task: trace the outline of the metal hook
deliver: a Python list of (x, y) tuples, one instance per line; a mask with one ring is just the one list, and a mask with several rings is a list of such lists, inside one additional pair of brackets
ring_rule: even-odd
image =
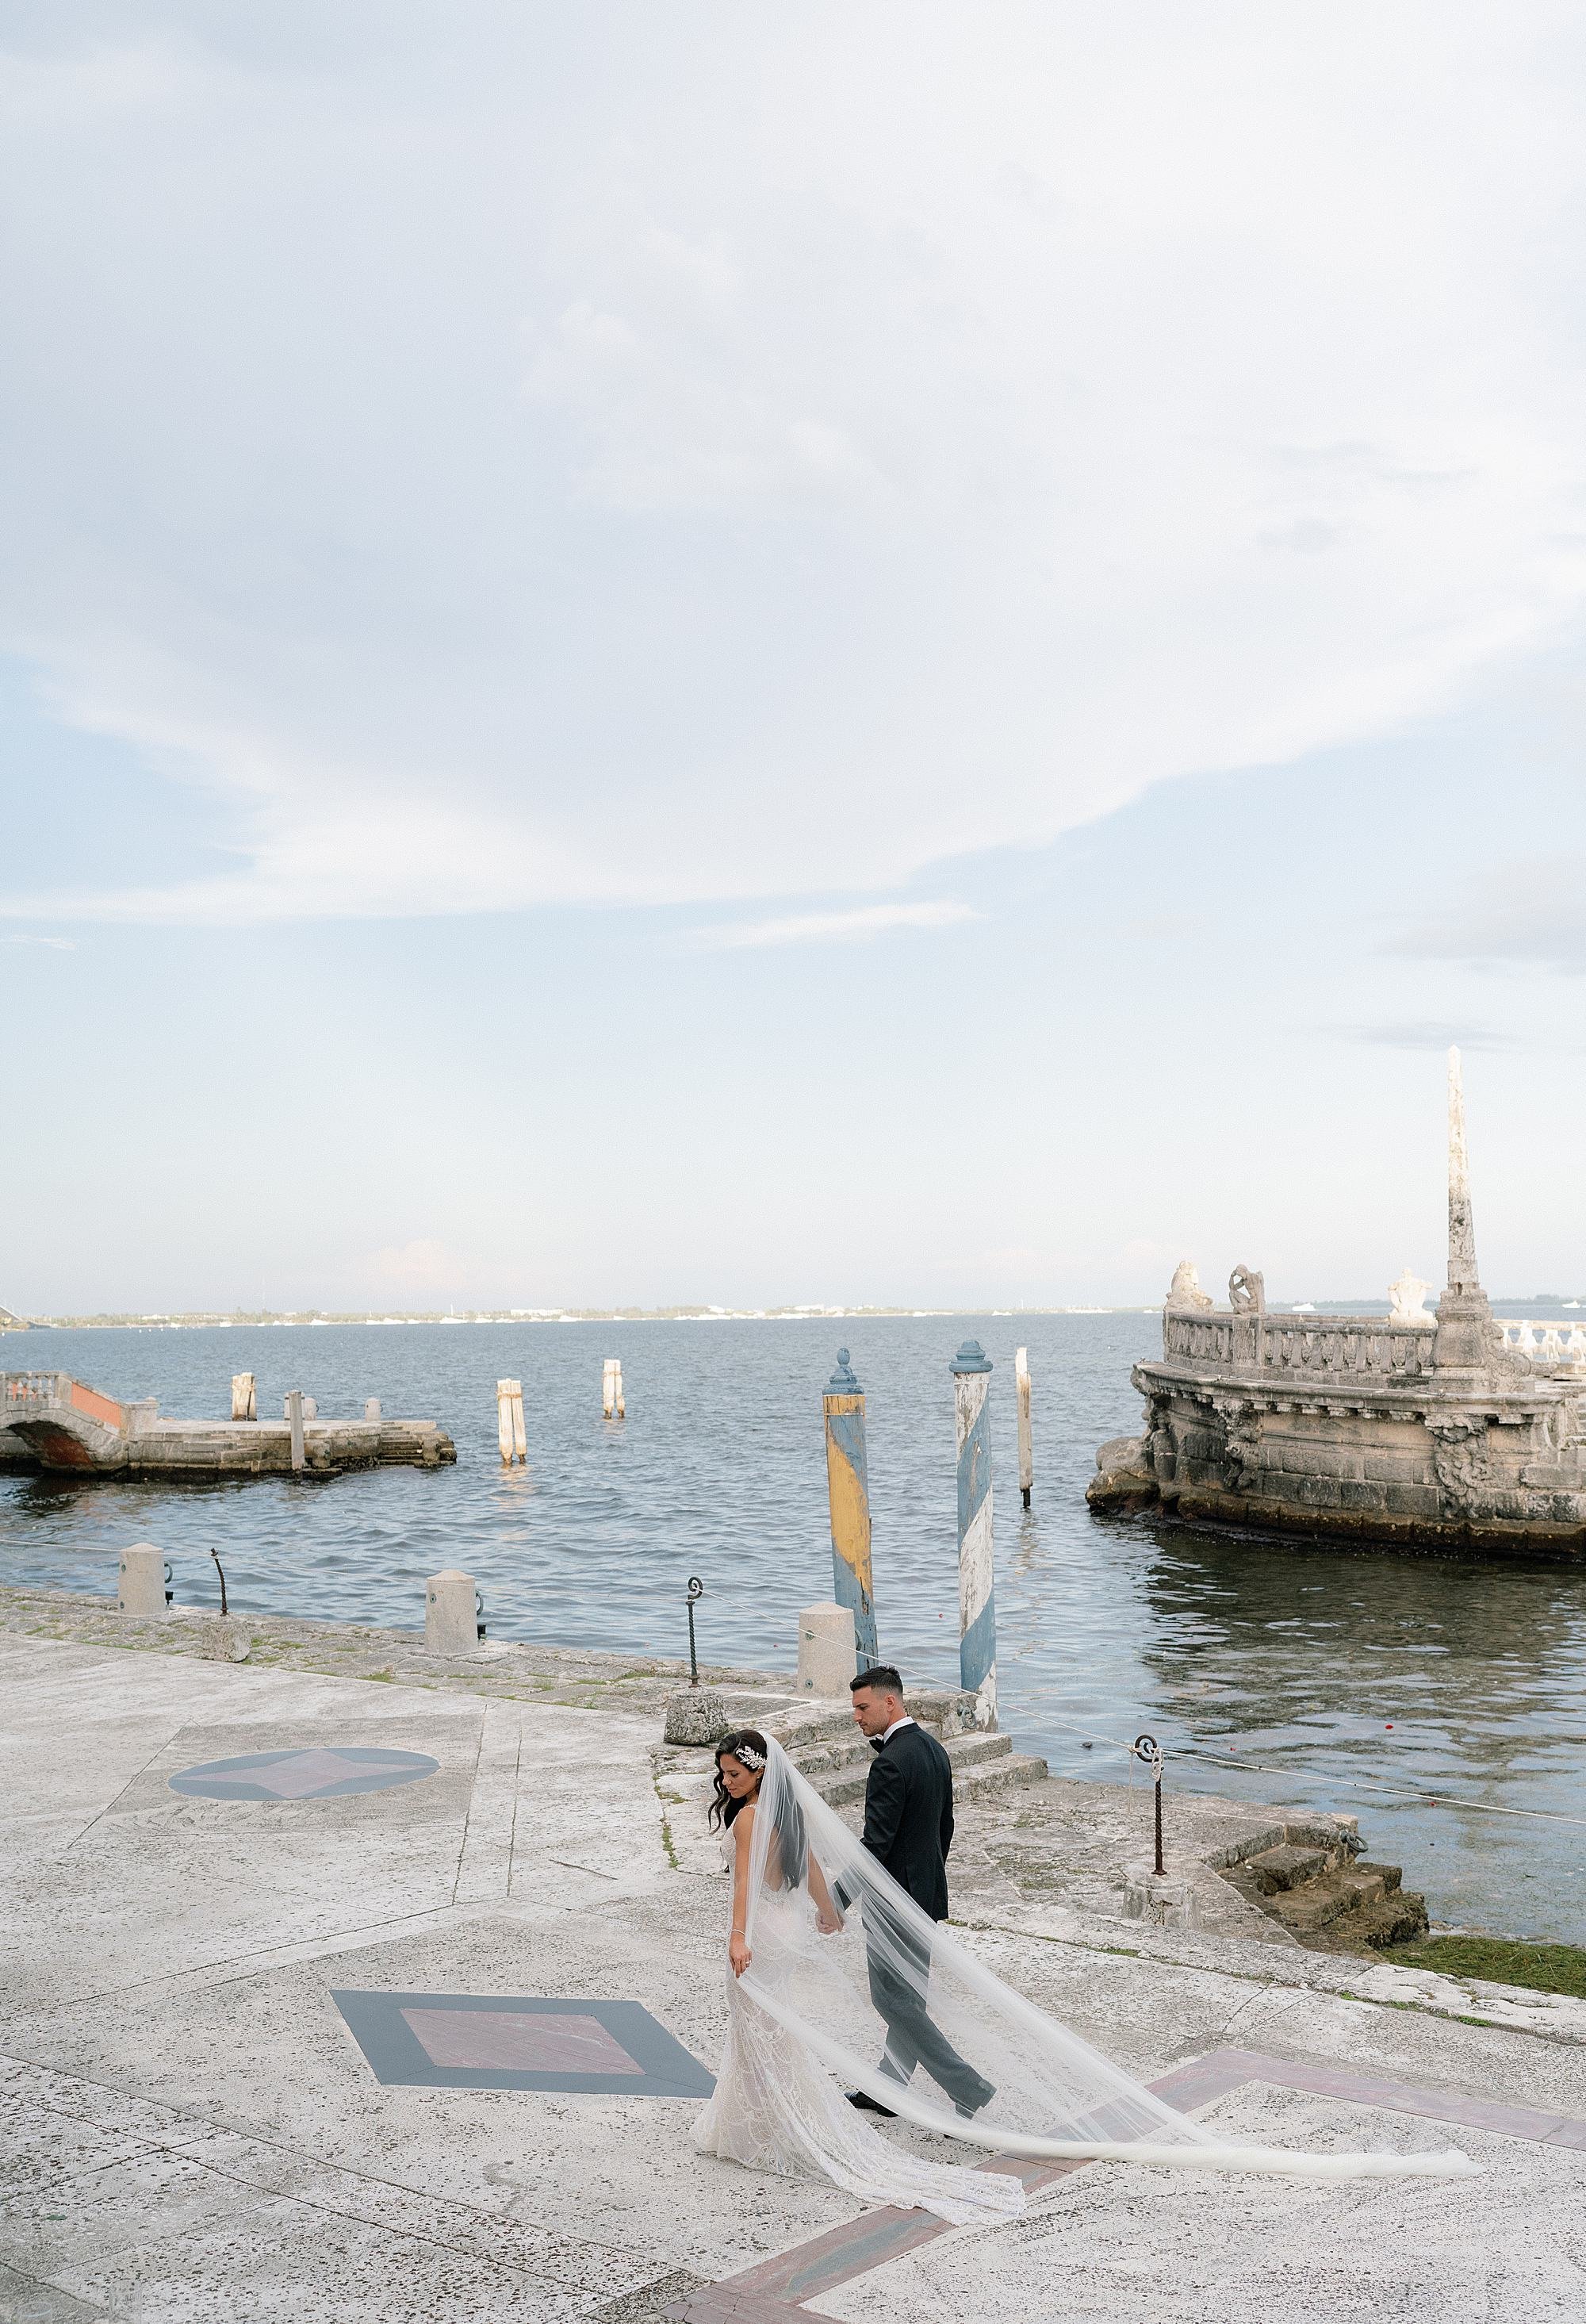
[(1159, 1877), (1165, 1873), (1163, 1838), (1163, 1753), (1157, 1739), (1148, 1733), (1138, 1736), (1131, 1748), (1133, 1755), (1152, 1770), (1154, 1789), (1155, 1847), (1155, 1873)]
[(700, 1577), (695, 1576), (688, 1579), (686, 1594), (688, 1622), (690, 1667), (691, 1671), (690, 1686), (696, 1688), (699, 1684), (695, 1619), (695, 1606), (705, 1593), (705, 1586)]

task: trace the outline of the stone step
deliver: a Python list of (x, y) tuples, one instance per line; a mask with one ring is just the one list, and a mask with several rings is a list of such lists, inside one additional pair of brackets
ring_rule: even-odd
[(1264, 1895), (1269, 1896), (1306, 1886), (1332, 1868), (1329, 1852), (1319, 1848), (1298, 1846), (1286, 1842), (1249, 1858), (1242, 1868)]
[(1295, 1931), (1312, 1950), (1354, 1956), (1389, 1949), (1425, 1935), (1428, 1925), (1425, 1897), (1400, 1889), (1360, 1905), (1358, 1909), (1308, 1934)]
[(1359, 1874), (1374, 1876), (1380, 1879), (1384, 1893), (1390, 1894), (1400, 1890), (1402, 1880), (1402, 1868), (1398, 1866), (1369, 1861), (1362, 1858), (1357, 1858), (1354, 1868)]
[(1367, 1943), (1379, 1950), (1425, 1936), (1429, 1924), (1425, 1896), (1397, 1887), (1374, 1906), (1368, 1908), (1362, 1932)]
[[(1044, 1780), (1048, 1771), (1044, 1759), (1013, 1751), (1010, 1737), (996, 1730), (947, 1738), (946, 1747), (953, 1764), (954, 1800), (978, 1798)], [(865, 1761), (825, 1774), (811, 1773), (810, 1779), (827, 1803), (839, 1807), (861, 1801), (864, 1795), (869, 1770), (867, 1753)]]

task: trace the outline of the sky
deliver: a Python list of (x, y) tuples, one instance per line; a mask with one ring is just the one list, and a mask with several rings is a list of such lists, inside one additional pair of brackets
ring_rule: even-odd
[(9, 1092), (0, 1302), (29, 1313), (218, 1307), (1147, 1302), (1187, 1254), (1214, 1286), (1243, 1261), (1281, 1298), (1372, 1296), (1405, 1266), (1441, 1279), (1443, 1050), (1462, 1045), (1483, 1277), (1506, 1295), (1586, 1287), (1586, 883), (1584, 24), (1569, 5), (982, 5), (644, 6), (5, 0), (0, 21), (0, 981)]

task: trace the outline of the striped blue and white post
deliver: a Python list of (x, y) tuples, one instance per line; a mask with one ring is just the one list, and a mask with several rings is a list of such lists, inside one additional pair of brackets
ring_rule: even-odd
[(989, 1379), (993, 1366), (976, 1341), (967, 1340), (949, 1366), (955, 1387), (961, 1644), (961, 1686), (975, 1694), (977, 1723), (987, 1728), (996, 1724), (997, 1701), (992, 1485), (988, 1405)]

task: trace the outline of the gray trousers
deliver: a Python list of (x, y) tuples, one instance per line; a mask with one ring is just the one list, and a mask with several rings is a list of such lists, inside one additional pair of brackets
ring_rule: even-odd
[(913, 1975), (905, 1977), (900, 1964), (883, 1959), (881, 1948), (872, 1936), (866, 1951), (871, 1997), (888, 2031), (881, 2070), (888, 2078), (906, 2085), (920, 2064), (957, 2105), (973, 2108), (986, 2102), (992, 2088), (953, 2047), (927, 2013), (926, 1991), (930, 1959), (928, 1941), (888, 1924), (888, 1951), (902, 1955)]

